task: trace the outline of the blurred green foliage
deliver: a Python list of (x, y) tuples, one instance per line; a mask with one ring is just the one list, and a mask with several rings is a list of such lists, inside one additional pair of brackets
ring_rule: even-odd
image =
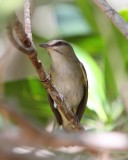
[(25, 79), (13, 81), (7, 82), (5, 83), (4, 87), (6, 98), (11, 99), (14, 101), (16, 101), (19, 106), (21, 106), (22, 110), (23, 113), (24, 111), (24, 114), (29, 115), (32, 119), (32, 117), (36, 117), (38, 123), (40, 123), (44, 124), (50, 120), (52, 116), (53, 119), (52, 113), (50, 112), (50, 108), (47, 99), (47, 95), (46, 91), (42, 86), (41, 82), (36, 78), (35, 78), (30, 77)]
[[(59, 4), (55, 6), (55, 14), (59, 29), (60, 28), (58, 36), (53, 38), (61, 38), (71, 42), (74, 47), (76, 53), (80, 60), (82, 61), (86, 68), (89, 80), (89, 97), (87, 105), (88, 106), (82, 119), (82, 123), (94, 129), (101, 129), (109, 130), (124, 129), (124, 122), (127, 122), (126, 114), (125, 109), (120, 99), (120, 88), (124, 81), (127, 76), (128, 68), (128, 53), (127, 55), (128, 48), (127, 41), (123, 35), (119, 32), (102, 12), (96, 7), (92, 1), (88, 0), (84, 1), (85, 0), (75, 0), (74, 3)], [(24, 112), (28, 115), (37, 118), (40, 123), (46, 124), (48, 120), (53, 118), (53, 115), (50, 109), (47, 99), (47, 94), (38, 79), (32, 78), (25, 78), (27, 79), (8, 82), (4, 83), (5, 91), (5, 96), (17, 99)], [(41, 36), (34, 34), (34, 39), (35, 45), (43, 41), (48, 41), (43, 37), (39, 37)], [(43, 51), (37, 47), (38, 51), (39, 57), (41, 57)], [(121, 14), (127, 19), (128, 15), (124, 10)], [(44, 64), (48, 68), (50, 62), (49, 60)], [(74, 20), (70, 24), (70, 18)], [(9, 16), (3, 15), (5, 18)], [(43, 55), (43, 59), (45, 59), (45, 55)]]
[(128, 7), (127, 9), (123, 9), (119, 11), (119, 14), (123, 17), (126, 22), (128, 22)]

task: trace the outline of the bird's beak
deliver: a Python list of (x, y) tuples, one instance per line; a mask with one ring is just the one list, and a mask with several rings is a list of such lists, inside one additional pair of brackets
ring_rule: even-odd
[(40, 47), (47, 48), (51, 46), (47, 43), (46, 43), (39, 44)]

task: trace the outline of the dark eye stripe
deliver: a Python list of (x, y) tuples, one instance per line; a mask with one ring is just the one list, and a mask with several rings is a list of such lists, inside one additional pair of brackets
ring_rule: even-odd
[(52, 45), (53, 46), (60, 46), (65, 45), (66, 46), (70, 46), (70, 44), (69, 44), (65, 41), (59, 41)]
[(64, 42), (60, 41), (56, 43), (55, 46), (59, 46), (64, 44), (62, 43)]

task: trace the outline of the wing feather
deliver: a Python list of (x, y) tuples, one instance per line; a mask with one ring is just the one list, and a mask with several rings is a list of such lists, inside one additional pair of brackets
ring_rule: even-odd
[(86, 71), (82, 63), (80, 61), (80, 66), (83, 74), (84, 80), (83, 84), (83, 88), (84, 92), (83, 97), (77, 109), (76, 114), (78, 116), (79, 120), (80, 121), (84, 112), (86, 106), (88, 95), (88, 81)]
[(54, 107), (54, 102), (50, 95), (48, 93), (48, 98), (50, 105), (51, 108), (56, 118), (59, 125), (62, 125), (62, 118), (57, 108)]

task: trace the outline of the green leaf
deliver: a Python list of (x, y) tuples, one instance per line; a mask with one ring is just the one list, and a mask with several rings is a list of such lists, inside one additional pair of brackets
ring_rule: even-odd
[(100, 69), (94, 60), (90, 57), (88, 53), (79, 48), (78, 46), (74, 45), (75, 52), (80, 60), (82, 62), (86, 69), (88, 78), (89, 88), (89, 96), (88, 100), (87, 105), (91, 110), (95, 111), (99, 118), (102, 122), (106, 122), (108, 120), (107, 115), (105, 111), (105, 105), (104, 105), (106, 102), (105, 90), (105, 86), (103, 77), (102, 73)]
[(113, 73), (111, 69), (111, 67), (107, 57), (106, 56), (105, 63), (105, 73), (104, 71), (105, 76), (104, 74), (105, 78), (106, 91), (107, 93), (106, 92), (107, 96), (107, 97), (110, 102), (114, 101), (117, 97), (118, 93), (116, 84)]
[(47, 100), (47, 94), (44, 88), (40, 82), (39, 79), (30, 77), (32, 78), (28, 78), (20, 80), (13, 81), (7, 82), (4, 85), (5, 92), (5, 96), (9, 98), (13, 101), (18, 101), (18, 104), (22, 109), (25, 114), (30, 116), (33, 117), (38, 120), (38, 122), (42, 123), (46, 123), (52, 116), (53, 115), (50, 108), (49, 104)]
[(120, 9), (119, 13), (124, 19), (127, 23), (128, 21), (128, 8), (125, 9), (121, 10)]

